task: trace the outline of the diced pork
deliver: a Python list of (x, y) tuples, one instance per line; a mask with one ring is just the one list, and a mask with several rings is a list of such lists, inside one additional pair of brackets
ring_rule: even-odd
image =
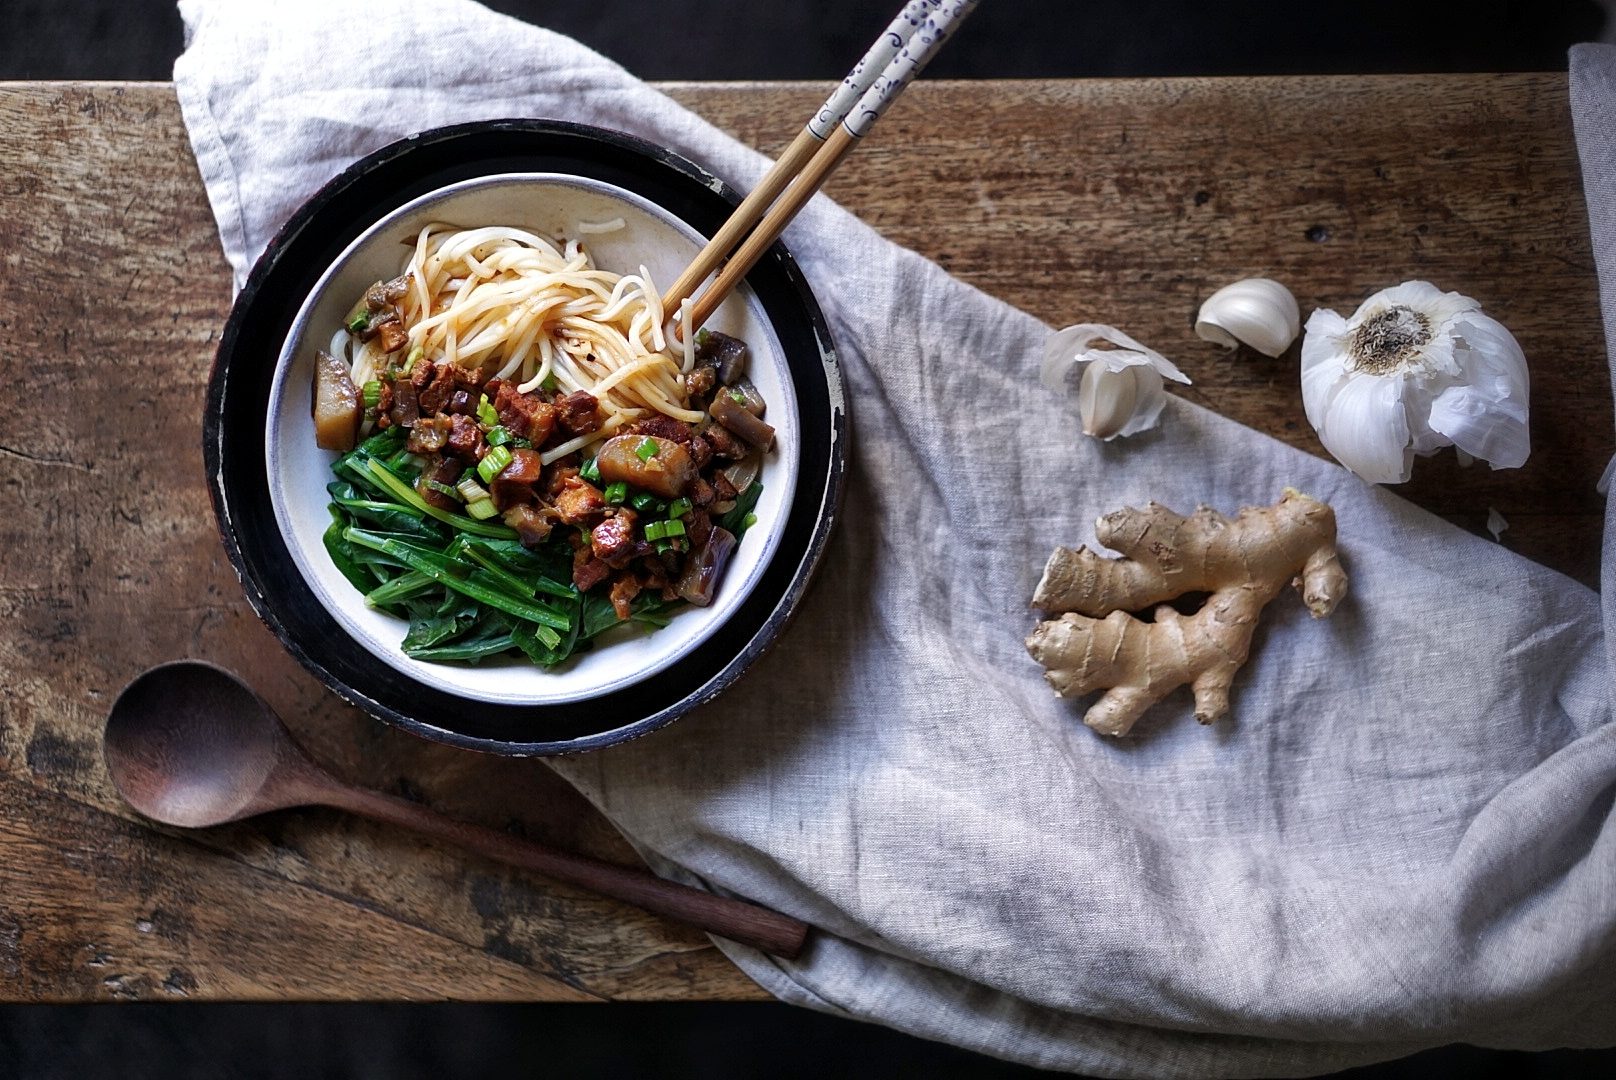
[(633, 555), (636, 543), (635, 532), (636, 515), (632, 510), (621, 509), (595, 526), (591, 533), (591, 547), (593, 556), (616, 568), (624, 567)]
[(555, 424), (556, 409), (537, 395), (520, 393), (513, 384), (507, 382), (500, 385), (496, 397), (491, 399), (501, 424), (514, 435), (527, 439), (536, 446), (542, 444), (549, 436)]
[(592, 526), (604, 517), (607, 506), (601, 491), (575, 475), (565, 480), (555, 500), (556, 509), (562, 520), (568, 524), (578, 526)]
[(555, 406), (560, 427), (570, 435), (575, 437), (599, 430), (603, 422), (597, 399), (586, 391), (578, 391), (556, 399)]

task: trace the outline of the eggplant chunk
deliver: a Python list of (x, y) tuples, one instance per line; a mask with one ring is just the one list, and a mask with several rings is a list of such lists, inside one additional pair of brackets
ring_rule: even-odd
[(729, 386), (745, 374), (748, 358), (748, 347), (744, 341), (718, 332), (704, 329), (698, 333), (696, 340), (696, 353), (698, 360), (715, 364), (718, 370), (718, 378), (721, 385)]
[(710, 605), (737, 544), (735, 536), (722, 528), (714, 527), (704, 543), (690, 554), (686, 561), (684, 569), (675, 587), (680, 597), (697, 606)]
[[(620, 481), (667, 499), (680, 498), (697, 475), (697, 470), (687, 448), (673, 440), (647, 435), (614, 436), (603, 444), (595, 460), (602, 482), (606, 484)], [(654, 454), (641, 458), (642, 447), (649, 442), (656, 449)]]
[(323, 350), (318, 353), (314, 369), (311, 410), (315, 428), (316, 442), (321, 449), (340, 452), (351, 451), (355, 446), (363, 412), (360, 394), (351, 379), (347, 364)]
[(732, 397), (730, 391), (721, 391), (715, 398), (709, 410), (710, 416), (726, 429), (760, 450), (767, 452), (772, 446), (775, 435), (775, 428), (760, 419)]

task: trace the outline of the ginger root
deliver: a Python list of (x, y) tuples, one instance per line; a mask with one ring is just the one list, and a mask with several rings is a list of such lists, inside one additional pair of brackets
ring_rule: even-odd
[[(1260, 611), (1290, 583), (1299, 589), (1313, 617), (1327, 616), (1345, 596), (1347, 580), (1335, 552), (1335, 514), (1328, 505), (1288, 487), (1279, 502), (1268, 508), (1242, 508), (1233, 520), (1203, 506), (1187, 518), (1153, 503), (1143, 511), (1130, 508), (1101, 517), (1095, 529), (1099, 543), (1125, 557), (1113, 560), (1084, 549), (1056, 548), (1035, 591), (1033, 606), (1060, 618), (1040, 623), (1026, 642), (1029, 653), (1046, 668), (1045, 678), (1061, 697), (1076, 697), (1104, 688), (1109, 691), (1086, 713), (1085, 724), (1103, 734), (1123, 736), (1149, 707), (1180, 685), (1192, 686), (1197, 720), (1208, 725), (1228, 713), (1231, 680), (1246, 660)], [(1164, 601), (1203, 590), (1211, 595), (1195, 615), (1181, 615)], [(1152, 623), (1128, 614), (1156, 605)]]

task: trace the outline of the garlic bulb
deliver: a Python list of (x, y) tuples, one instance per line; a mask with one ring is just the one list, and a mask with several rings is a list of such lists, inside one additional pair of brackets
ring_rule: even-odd
[(1414, 454), (1429, 455), (1446, 446), (1489, 462), (1494, 469), (1520, 467), (1529, 455), (1527, 363), (1518, 343), (1505, 327), (1480, 311), (1478, 302), (1457, 293), (1445, 293), (1424, 281), (1409, 281), (1369, 297), (1348, 320), (1329, 310), (1316, 310), (1308, 320), (1301, 355), (1302, 395), (1307, 416), (1331, 454), (1364, 479), (1381, 484), (1408, 481)]
[[(1085, 434), (1106, 440), (1154, 428), (1167, 401), (1163, 377), (1188, 385), (1191, 381), (1166, 358), (1112, 327), (1099, 324), (1077, 324), (1051, 334), (1045, 346), (1040, 380), (1053, 391), (1065, 393), (1067, 374), (1075, 367), (1083, 372), (1078, 391), (1079, 412)], [(1107, 342), (1114, 348), (1094, 347), (1097, 342)]]
[(1289, 290), (1278, 282), (1265, 278), (1251, 278), (1235, 282), (1217, 291), (1202, 304), (1195, 323), (1195, 333), (1203, 339), (1234, 350), (1240, 342), (1270, 357), (1279, 357), (1300, 333), (1300, 314), (1297, 302)]

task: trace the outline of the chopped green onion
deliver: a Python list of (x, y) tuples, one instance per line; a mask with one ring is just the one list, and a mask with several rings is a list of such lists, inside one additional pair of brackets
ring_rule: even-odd
[(635, 449), (635, 454), (642, 462), (646, 462), (655, 457), (658, 451), (658, 443), (654, 438), (647, 436), (642, 441)]
[(469, 501), (466, 505), (466, 513), (476, 520), (486, 520), (495, 516), (498, 512), (497, 508), (491, 498), (485, 497), (479, 500)]
[(486, 433), (486, 442), (491, 447), (497, 447), (511, 443), (514, 439), (509, 430), (499, 424)]
[(738, 390), (731, 390), (727, 392), (730, 400), (736, 404), (744, 406), (749, 402), (745, 394)]
[(379, 407), (382, 387), (380, 382), (376, 380), (371, 380), (364, 383), (361, 389), (363, 404), (366, 409), (375, 409)]
[(636, 494), (629, 500), (630, 504), (636, 511), (643, 512), (652, 511), (660, 501), (653, 495), (647, 492), (641, 492)]
[(479, 422), (487, 429), (491, 429), (499, 424), (498, 414), (485, 394), (480, 396), (476, 411)]
[(423, 347), (418, 345), (411, 350), (402, 369), (403, 374), (408, 375), (418, 361), (424, 357), (424, 351)]
[(426, 514), (466, 532), (476, 535), (499, 539), (510, 539), (516, 536), (515, 531), (504, 526), (478, 521), (462, 515), (443, 510), (428, 503), (408, 484), (401, 480), (375, 459), (366, 459), (363, 464), (370, 476), (398, 500)]
[(664, 539), (656, 541), (655, 548), (656, 552), (660, 554), (669, 552), (673, 546), (670, 541)]
[(460, 502), (462, 497), (456, 487), (441, 482), (430, 478), (425, 478), (420, 482), (428, 489)]
[(489, 498), (491, 494), (480, 485), (476, 481), (472, 476), (463, 474), (456, 486), (459, 497), (468, 505)]
[(344, 325), (350, 332), (361, 333), (368, 329), (370, 321), (370, 314), (368, 305), (362, 297), (351, 310), (344, 320)]
[(706, 344), (710, 336), (710, 332), (706, 328), (702, 328), (696, 333), (695, 340), (695, 344), (701, 346)]
[(606, 487), (604, 493), (605, 501), (613, 505), (621, 505), (627, 497), (627, 487), (626, 482), (616, 481)]
[(677, 520), (665, 520), (651, 523), (645, 527), (644, 533), (646, 539), (651, 541), (669, 539), (684, 536), (686, 532), (684, 524)]
[(556, 391), (558, 384), (555, 374), (551, 372), (540, 382), (540, 388), (546, 391)]
[(520, 437), (514, 437), (509, 444), (513, 449), (531, 449), (533, 445), (530, 439)]
[(580, 478), (591, 483), (599, 483), (601, 479), (596, 459), (591, 458), (580, 467), (579, 474)]
[(485, 483), (491, 483), (512, 462), (512, 455), (510, 450), (503, 446), (496, 446), (491, 448), (477, 466), (477, 472)]
[(674, 501), (669, 507), (667, 512), (670, 519), (679, 519), (690, 513), (692, 509), (692, 505), (689, 499), (685, 498), (681, 498)]
[(757, 514), (748, 512), (742, 520), (741, 525), (742, 530), (749, 529), (757, 523), (758, 519)]

